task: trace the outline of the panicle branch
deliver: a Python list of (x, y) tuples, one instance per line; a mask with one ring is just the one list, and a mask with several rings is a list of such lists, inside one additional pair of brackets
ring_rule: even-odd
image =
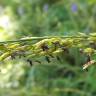
[[(53, 56), (59, 53), (63, 53), (61, 52), (65, 53), (68, 52), (69, 49), (75, 47), (76, 49), (77, 47), (79, 51), (83, 53), (81, 54), (86, 54), (86, 55), (88, 58), (88, 60), (84, 66), (83, 69), (86, 69), (89, 65), (93, 65), (89, 62), (91, 62), (91, 56), (94, 54), (96, 54), (96, 33), (92, 33), (88, 35), (87, 35), (83, 33), (78, 33), (77, 35), (71, 36), (52, 36), (36, 37), (31, 37), (21, 38), (20, 40), (6, 41), (0, 42), (0, 61), (4, 60), (9, 57), (14, 58), (17, 56), (21, 57), (24, 56), (22, 57), (27, 57), (27, 59), (28, 61), (30, 57), (31, 58), (41, 56), (45, 56), (45, 57), (48, 62), (50, 61), (50, 57), (55, 57)], [(33, 62), (31, 61), (30, 61), (31, 63)], [(35, 44), (34, 42), (35, 40)]]

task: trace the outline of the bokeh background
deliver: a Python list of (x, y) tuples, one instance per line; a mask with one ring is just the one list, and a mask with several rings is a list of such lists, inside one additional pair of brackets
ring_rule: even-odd
[[(79, 32), (83, 32), (87, 34), (91, 32), (96, 32), (96, 0), (0, 0), (0, 41), (11, 40), (27, 37), (36, 36), (56, 36), (71, 35), (75, 34), (75, 35)], [(37, 59), (42, 60), (42, 64), (37, 64), (31, 67), (29, 65), (27, 61), (22, 59), (9, 60), (6, 62), (1, 63), (0, 82), (0, 96), (96, 96), (96, 73), (95, 66), (90, 67), (88, 71), (83, 71), (81, 62), (84, 58), (85, 57), (81, 57), (79, 53), (75, 50), (71, 50), (69, 56), (66, 57), (70, 58), (65, 61), (64, 57), (60, 63), (58, 60), (54, 60), (53, 59), (51, 63), (46, 62), (42, 57)]]

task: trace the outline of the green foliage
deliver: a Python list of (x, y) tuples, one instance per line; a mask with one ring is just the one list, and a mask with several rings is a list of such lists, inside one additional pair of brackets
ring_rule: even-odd
[[(1, 65), (0, 67), (1, 71), (0, 76), (0, 96), (50, 96), (95, 96), (96, 94), (95, 90), (96, 88), (95, 80), (96, 74), (95, 66), (90, 66), (89, 68), (89, 72), (87, 72), (82, 69), (82, 65), (85, 64), (84, 69), (90, 65), (94, 64), (96, 57), (95, 51), (96, 47), (96, 34), (91, 32), (96, 32), (96, 23), (95, 16), (96, 14), (95, 9), (96, 3), (95, 5), (95, 0), (0, 0), (0, 4), (4, 9), (4, 14), (10, 16), (13, 27), (12, 30), (8, 30), (4, 35), (9, 34), (14, 31), (15, 36), (11, 38), (10, 36), (8, 39), (20, 39), (15, 41), (1, 42), (0, 45), (0, 60)], [(4, 30), (0, 26), (0, 39), (2, 34)], [(35, 36), (42, 36), (40, 37), (34, 37)], [(85, 32), (83, 33), (79, 33), (77, 32)], [(44, 48), (42, 50), (42, 44)]]
[(95, 27), (96, 23), (95, 22), (95, 4), (90, 5), (90, 2), (93, 2), (94, 0), (91, 1), (91, 0), (80, 1), (80, 2), (76, 0), (71, 1), (65, 0), (46, 0), (48, 1), (40, 0), (20, 0), (21, 1), (14, 0), (10, 0), (10, 2), (5, 1), (5, 2), (2, 1), (4, 4), (8, 6), (8, 9), (6, 9), (6, 13), (10, 14), (9, 13), (11, 10), (11, 18), (13, 15), (15, 20), (17, 20), (12, 22), (14, 22), (18, 25), (14, 26), (17, 27), (13, 30), (15, 30), (18, 38), (19, 38), (22, 36), (36, 36), (53, 35), (61, 35), (70, 34), (74, 34), (78, 32), (84, 32), (88, 33), (91, 32), (95, 32), (96, 28)]

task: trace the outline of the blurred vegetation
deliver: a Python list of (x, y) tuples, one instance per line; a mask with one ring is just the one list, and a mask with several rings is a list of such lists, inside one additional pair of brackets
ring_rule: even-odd
[[(83, 32), (87, 34), (91, 32), (96, 32), (96, 0), (0, 0), (0, 41), (7, 40), (12, 40), (20, 38), (30, 36), (28, 37), (35, 36), (59, 36), (76, 34), (79, 32)], [(13, 60), (7, 60), (3, 62), (0, 62), (1, 64), (0, 69), (1, 67), (0, 80), (0, 96), (96, 96), (96, 86), (95, 82), (96, 76), (95, 66), (90, 67), (88, 71), (83, 71), (82, 66), (82, 61), (87, 58), (81, 56), (76, 49), (70, 49), (70, 55), (67, 56), (66, 60), (65, 59), (66, 56), (61, 56), (61, 63), (57, 60), (52, 59), (52, 62), (48, 63), (45, 59), (41, 57), (37, 59), (42, 61), (42, 64), (35, 64), (31, 68), (29, 64), (24, 58), (20, 59), (17, 58)]]

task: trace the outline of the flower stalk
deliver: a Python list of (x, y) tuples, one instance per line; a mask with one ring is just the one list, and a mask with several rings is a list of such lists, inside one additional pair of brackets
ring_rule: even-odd
[[(49, 57), (47, 59), (47, 61), (50, 61), (50, 58), (55, 55), (63, 52), (64, 53), (68, 52), (69, 49), (74, 48), (72, 47), (79, 49), (77, 50), (82, 50), (82, 54), (86, 54), (86, 56), (90, 56), (90, 57), (94, 54), (96, 54), (96, 45), (95, 47), (96, 43), (95, 44), (96, 40), (96, 34), (94, 33), (90, 33), (92, 34), (87, 35), (83, 33), (79, 33), (76, 37), (76, 35), (72, 36), (52, 36), (36, 37), (31, 37), (21, 38), (20, 40), (4, 41), (0, 42), (0, 61), (1, 61), (7, 58), (8, 57), (14, 57), (15, 59), (15, 55), (20, 57), (25, 56), (26, 56), (28, 60), (26, 61), (31, 60), (28, 58), (32, 58), (38, 56), (36, 57), (41, 56)], [(88, 68), (86, 66), (93, 65), (88, 63), (92, 60), (88, 61), (87, 61), (85, 65), (87, 65), (83, 67), (83, 69), (84, 69)], [(30, 42), (34, 42), (32, 41), (37, 41), (34, 43), (28, 43)], [(24, 43), (25, 42), (27, 43)]]

